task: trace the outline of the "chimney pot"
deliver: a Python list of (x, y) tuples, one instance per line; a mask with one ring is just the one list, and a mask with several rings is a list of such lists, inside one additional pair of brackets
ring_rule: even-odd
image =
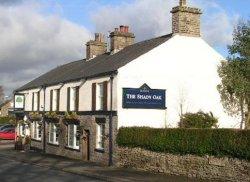
[(111, 53), (115, 53), (130, 45), (134, 43), (134, 38), (135, 38), (134, 34), (129, 32), (129, 26), (120, 25), (119, 30), (116, 28), (115, 27), (115, 31), (110, 33), (110, 49)]
[(95, 33), (95, 38), (94, 42), (93, 40), (88, 41), (86, 45), (86, 59), (89, 60), (95, 58), (97, 56), (105, 53), (107, 49), (107, 44), (105, 42), (105, 38), (103, 34), (99, 33)]
[(121, 25), (120, 28), (120, 32), (126, 32), (124, 30), (125, 26)]
[(125, 26), (125, 32), (128, 33), (129, 31), (129, 26)]
[(95, 41), (100, 42), (104, 42), (105, 40), (104, 35), (100, 33), (95, 33)]

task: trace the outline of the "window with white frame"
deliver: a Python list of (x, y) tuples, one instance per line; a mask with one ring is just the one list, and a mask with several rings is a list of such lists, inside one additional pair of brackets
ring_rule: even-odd
[(54, 123), (49, 123), (49, 143), (56, 144), (60, 143), (58, 142), (58, 138), (59, 134), (58, 125)]
[(26, 125), (24, 124), (20, 124), (19, 127), (19, 135), (21, 136), (25, 136), (26, 134)]
[(104, 149), (104, 144), (105, 128), (105, 124), (103, 123), (96, 123), (96, 148), (99, 149)]
[(31, 135), (33, 139), (40, 140), (41, 140), (42, 130), (42, 126), (41, 122), (37, 121), (33, 121), (31, 125), (32, 127), (32, 135)]
[(99, 110), (103, 110), (104, 98), (104, 85), (103, 83), (99, 83), (97, 84), (96, 97), (96, 109)]
[(38, 92), (34, 92), (33, 95), (34, 99), (33, 97), (33, 111), (38, 111), (38, 106), (39, 108), (38, 103)]
[(75, 105), (76, 107), (76, 88), (74, 87), (72, 87), (70, 93), (70, 111), (75, 111), (76, 110)]
[(53, 90), (52, 106), (52, 111), (57, 111), (58, 107), (59, 109), (58, 104), (58, 100), (59, 90), (57, 89), (55, 90)]
[(79, 149), (80, 137), (80, 130), (79, 125), (70, 124), (70, 126), (69, 124), (67, 128), (68, 130), (68, 147), (71, 148), (75, 149)]

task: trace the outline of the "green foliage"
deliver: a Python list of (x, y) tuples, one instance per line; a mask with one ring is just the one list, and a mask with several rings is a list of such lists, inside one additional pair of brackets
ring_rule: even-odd
[(42, 118), (42, 114), (39, 114), (39, 112), (30, 112), (29, 115), (30, 119), (35, 120), (41, 120)]
[(209, 114), (199, 111), (201, 112), (193, 113), (187, 113), (183, 115), (182, 116), (180, 120), (179, 126), (182, 128), (208, 128), (217, 127), (218, 119), (214, 117), (212, 113), (209, 113)]
[(250, 130), (243, 130), (221, 129), (182, 129), (178, 128), (172, 129), (157, 129), (141, 127), (133, 127), (131, 128), (120, 128), (118, 134), (117, 138), (117, 142), (119, 146), (128, 147), (139, 147), (148, 150), (159, 152), (178, 154), (192, 154), (202, 156), (206, 155), (221, 156), (226, 156), (239, 158), (243, 159), (250, 160)]
[(11, 123), (12, 119), (13, 120), (15, 119), (12, 117), (7, 116), (5, 117), (0, 117), (0, 124), (7, 124)]
[(70, 120), (78, 120), (78, 116), (76, 112), (70, 112), (72, 113), (65, 112), (65, 119)]
[(45, 115), (46, 118), (53, 119), (59, 119), (59, 117), (56, 112), (49, 111), (51, 112), (46, 112)]
[[(243, 22), (239, 23), (237, 27), (235, 28), (233, 36), (234, 36), (232, 45), (228, 47), (230, 54), (227, 62), (222, 62), (218, 69), (219, 75), (221, 78), (221, 84), (217, 86), (220, 93), (222, 102), (224, 107), (229, 114), (234, 115), (238, 115), (240, 114), (242, 118), (241, 129), (244, 121), (246, 126), (248, 125), (250, 114), (250, 54), (250, 21), (246, 21), (248, 22)], [(249, 117), (245, 119), (245, 113)]]

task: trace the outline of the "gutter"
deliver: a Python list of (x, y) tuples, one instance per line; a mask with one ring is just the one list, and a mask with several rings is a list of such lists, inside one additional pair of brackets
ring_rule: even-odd
[(110, 77), (110, 107), (109, 124), (109, 166), (113, 166), (113, 111), (112, 113), (113, 109), (113, 85), (114, 75), (118, 74), (117, 73), (116, 71), (115, 74), (111, 74)]
[(46, 128), (46, 125), (44, 117), (45, 119), (45, 96), (46, 86), (44, 85), (43, 84), (42, 88), (44, 92), (44, 96), (43, 101), (44, 99), (43, 110), (43, 115), (42, 113), (43, 117), (43, 153), (46, 153), (46, 130), (45, 132)]

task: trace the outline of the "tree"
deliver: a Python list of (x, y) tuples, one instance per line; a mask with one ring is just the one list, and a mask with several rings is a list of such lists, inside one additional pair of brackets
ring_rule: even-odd
[(4, 91), (3, 86), (0, 85), (0, 104), (4, 102)]
[(179, 123), (179, 127), (184, 128), (208, 128), (217, 127), (218, 119), (214, 117), (212, 113), (205, 113), (201, 111), (200, 111), (196, 113), (187, 113), (183, 115), (182, 116)]
[(242, 130), (245, 123), (245, 128), (250, 128), (250, 22), (249, 20), (245, 22), (239, 22), (238, 26), (235, 29), (233, 35), (233, 44), (230, 46), (228, 46), (229, 52), (228, 61), (222, 62), (218, 69), (219, 75), (221, 78), (221, 84), (217, 86), (220, 93), (222, 103), (226, 111), (231, 115), (241, 115), (241, 120), (240, 127)]

